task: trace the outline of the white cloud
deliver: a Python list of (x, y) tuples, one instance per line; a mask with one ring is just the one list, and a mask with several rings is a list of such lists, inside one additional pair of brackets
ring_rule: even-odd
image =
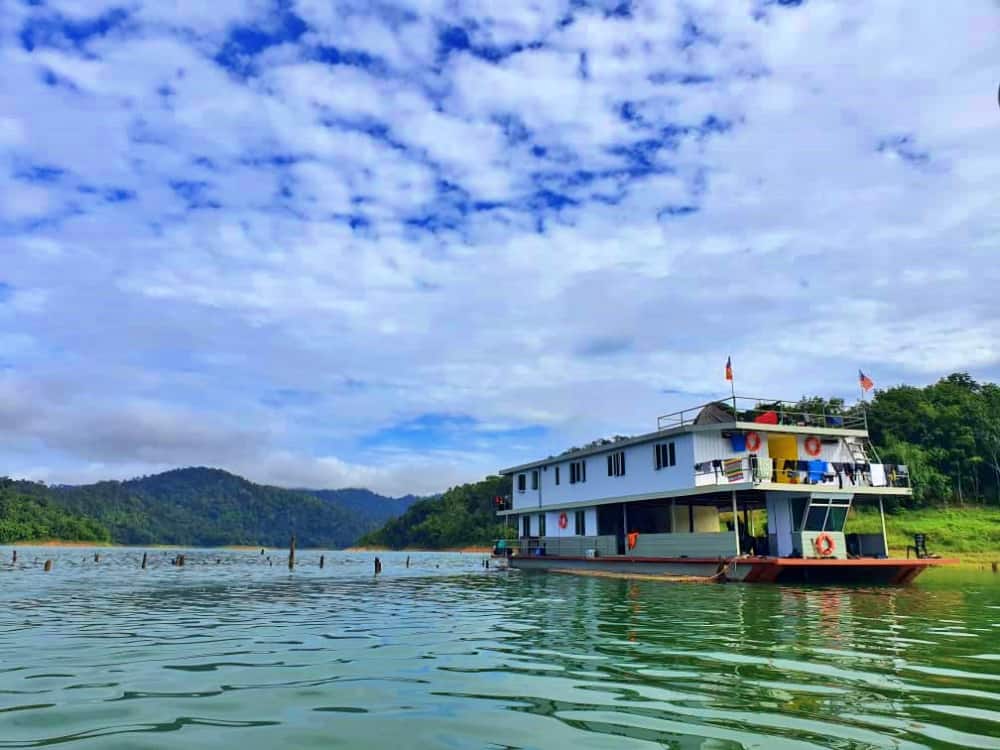
[[(550, 3), (416, 4), (404, 8), (300, 0), (292, 6), (307, 26), (297, 40), (280, 34), (296, 23), (260, 2), (131, 4), (127, 24), (73, 43), (57, 29), (28, 50), (18, 36), (28, 18), (92, 20), (102, 7), (68, 2), (55, 9), (22, 7), (0, 21), (0, 214), (2, 281), (16, 291), (0, 304), (0, 365), (15, 368), (49, 407), (23, 411), (24, 385), (5, 402), (10, 413), (0, 459), (42, 478), (124, 476), (186, 462), (220, 465), (279, 484), (366, 484), (383, 491), (428, 491), (603, 434), (649, 430), (657, 413), (725, 389), (717, 374), (728, 353), (738, 365), (740, 389), (851, 396), (859, 364), (882, 382), (930, 380), (959, 368), (985, 379), (1000, 377), (996, 186), (995, 34), (1000, 9), (984, 0), (915, 15), (906, 4), (767, 6), (755, 21), (756, 3), (650, 3), (627, 18)], [(393, 427), (424, 414), (469, 415), (467, 435), (417, 447), (392, 442)], [(225, 70), (214, 58), (243, 44), (262, 47), (247, 69)], [(443, 49), (440, 33), (461, 24), (472, 49)], [(298, 406), (267, 399), (274, 393), (317, 393)], [(509, 433), (532, 424), (545, 432)]]

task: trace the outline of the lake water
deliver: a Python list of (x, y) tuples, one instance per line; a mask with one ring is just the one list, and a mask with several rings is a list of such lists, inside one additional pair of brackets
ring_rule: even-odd
[[(325, 569), (318, 569), (318, 552), (299, 552), (300, 566), (290, 575), (279, 551), (272, 567), (254, 551), (188, 551), (185, 568), (170, 566), (171, 551), (150, 551), (150, 569), (139, 571), (140, 550), (107, 549), (95, 565), (92, 551), (20, 548), (19, 568), (10, 567), (10, 548), (0, 548), (0, 749), (60, 745), (72, 748), (571, 748), (762, 748), (1000, 748), (1000, 576), (976, 572), (930, 573), (909, 589), (850, 589), (671, 583), (484, 571), (476, 554), (413, 554), (407, 571), (404, 554), (383, 554), (384, 575), (372, 577), (372, 554), (327, 552)], [(49, 574), (40, 568), (47, 557), (56, 563)]]

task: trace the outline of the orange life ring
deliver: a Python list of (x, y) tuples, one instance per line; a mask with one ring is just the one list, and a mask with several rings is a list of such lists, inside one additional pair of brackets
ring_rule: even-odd
[(761, 444), (761, 437), (755, 432), (751, 431), (746, 434), (746, 447), (748, 451), (753, 452), (758, 450)]
[(822, 557), (827, 557), (833, 554), (835, 547), (834, 539), (828, 533), (824, 532), (815, 537), (813, 542), (816, 552)]
[(811, 456), (815, 457), (820, 455), (821, 449), (821, 443), (819, 438), (815, 436), (810, 436), (806, 438), (804, 445), (806, 453)]
[(568, 524), (568, 519), (567, 514), (564, 512), (559, 515), (558, 524), (561, 529), (565, 529)]

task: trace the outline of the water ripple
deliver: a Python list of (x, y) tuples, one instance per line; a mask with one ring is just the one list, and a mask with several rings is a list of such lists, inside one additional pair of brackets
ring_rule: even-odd
[(252, 552), (190, 551), (184, 568), (169, 565), (174, 552), (150, 551), (147, 571), (137, 569), (142, 550), (103, 550), (98, 564), (90, 551), (22, 550), (21, 560), (54, 558), (56, 570), (46, 575), (33, 563), (2, 567), (5, 602), (0, 614), (0, 749), (57, 745), (111, 747), (237, 746), (244, 750), (279, 747), (580, 748), (985, 748), (1000, 749), (1000, 636), (993, 618), (1000, 605), (1000, 585), (990, 576), (897, 589), (821, 589), (756, 586), (700, 586), (483, 571), (478, 555), (411, 554), (411, 569), (404, 568), (402, 555), (384, 554), (385, 574), (374, 580), (370, 555), (326, 552), (326, 568), (318, 569), (318, 553), (302, 552), (294, 574)]

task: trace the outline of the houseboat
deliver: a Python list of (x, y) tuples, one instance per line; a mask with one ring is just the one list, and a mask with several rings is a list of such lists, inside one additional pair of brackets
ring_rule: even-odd
[[(735, 397), (658, 417), (656, 431), (635, 437), (599, 441), (583, 448), (500, 471), (512, 479), (513, 495), (498, 500), (498, 515), (517, 528), (518, 538), (497, 543), (493, 555), (503, 564), (524, 570), (557, 569), (659, 574), (747, 582), (907, 584), (929, 566), (953, 562), (929, 556), (924, 549), (914, 549), (914, 559), (888, 558), (883, 498), (912, 494), (907, 466), (883, 464), (870, 440), (864, 407), (836, 413), (806, 413), (787, 402)], [(881, 533), (844, 534), (850, 508), (864, 503), (876, 508), (881, 519)]]

